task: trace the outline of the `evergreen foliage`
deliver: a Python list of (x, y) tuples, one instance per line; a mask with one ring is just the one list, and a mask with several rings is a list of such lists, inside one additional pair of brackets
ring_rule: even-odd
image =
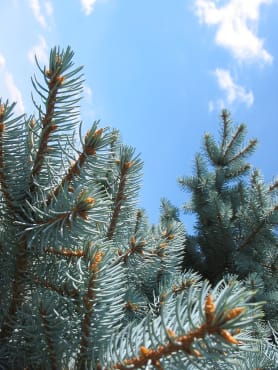
[(265, 308), (267, 318), (275, 329), (278, 330), (278, 240), (277, 236), (278, 214), (277, 190), (278, 186), (278, 180), (270, 185), (266, 184), (258, 170), (253, 168), (247, 161), (248, 156), (253, 153), (256, 147), (257, 140), (251, 140), (244, 145), (247, 131), (245, 125), (234, 126), (227, 111), (223, 110), (221, 116), (220, 137), (218, 141), (209, 134), (204, 135), (203, 152), (195, 156), (195, 170), (193, 176), (179, 178), (181, 188), (190, 192), (191, 198), (184, 206), (184, 211), (196, 214), (195, 235), (187, 235), (185, 265), (194, 268), (214, 284), (227, 274), (237, 274), (241, 279), (245, 279), (246, 285), (257, 289), (257, 300), (267, 300)]
[(213, 287), (199, 275), (191, 270), (182, 271), (185, 233), (176, 209), (164, 199), (160, 225), (150, 227), (143, 210), (137, 209), (137, 200), (142, 172), (142, 161), (132, 148), (121, 143), (116, 131), (108, 127), (102, 129), (96, 121), (79, 143), (75, 141), (81, 126), (79, 122), (79, 104), (83, 78), (81, 68), (74, 68), (72, 50), (55, 48), (50, 53), (49, 66), (42, 68), (38, 65), (41, 78), (33, 77), (32, 83), (41, 103), (33, 99), (38, 115), (16, 117), (13, 113), (14, 104), (0, 101), (0, 183), (1, 187), (0, 264), (0, 369), (7, 369), (171, 369), (273, 369), (278, 358), (276, 346), (266, 339), (272, 328), (261, 321), (263, 315), (262, 302), (253, 302), (255, 291), (231, 276), (221, 280)]

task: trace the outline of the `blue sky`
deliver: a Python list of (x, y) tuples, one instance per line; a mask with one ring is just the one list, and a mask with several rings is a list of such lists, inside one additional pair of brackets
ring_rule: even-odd
[(191, 175), (194, 156), (200, 148), (203, 134), (208, 131), (217, 134), (219, 127), (219, 114), (222, 107), (228, 108), (232, 114), (234, 123), (247, 123), (249, 138), (257, 137), (259, 141), (258, 151), (251, 158), (252, 164), (261, 170), (267, 182), (271, 182), (277, 173), (277, 130), (278, 34), (277, 30), (278, 0), (181, 0), (177, 1), (155, 0), (3, 0), (1, 4), (0, 67), (0, 89), (2, 98), (17, 102), (17, 112), (35, 113), (30, 96), (31, 87), (30, 76), (35, 73), (34, 56), (35, 52), (41, 64), (47, 64), (48, 53), (51, 47), (57, 45), (65, 48), (68, 44), (74, 49), (76, 65), (84, 65), (85, 81), (81, 117), (87, 129), (95, 119), (100, 119), (103, 126), (109, 125), (120, 129), (123, 142), (135, 147), (144, 161), (144, 174), (139, 204), (146, 209), (151, 222), (157, 223), (161, 197), (165, 197), (180, 207), (187, 197), (179, 188), (176, 181), (178, 176)]

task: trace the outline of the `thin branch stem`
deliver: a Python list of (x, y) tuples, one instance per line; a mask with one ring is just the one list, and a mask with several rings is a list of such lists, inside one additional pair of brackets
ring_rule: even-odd
[(244, 129), (244, 125), (241, 125), (237, 127), (237, 130), (232, 139), (229, 143), (223, 155), (224, 159), (226, 157), (230, 149), (233, 147), (234, 143), (238, 137), (242, 132)]
[(131, 162), (127, 162), (122, 166), (120, 174), (120, 180), (118, 189), (115, 200), (115, 205), (111, 219), (109, 227), (107, 232), (107, 236), (108, 240), (112, 239), (115, 232), (116, 227), (120, 213), (122, 205), (122, 202), (125, 198), (124, 193), (127, 177), (128, 170), (131, 166), (132, 164)]
[(171, 340), (164, 344), (159, 345), (157, 348), (153, 349), (142, 346), (140, 348), (140, 355), (136, 357), (126, 359), (122, 362), (112, 365), (112, 369), (122, 370), (135, 369), (139, 369), (151, 362), (156, 367), (160, 370), (160, 360), (163, 358), (168, 357), (180, 351), (185, 352), (191, 356), (202, 357), (202, 354), (192, 346), (195, 340), (205, 338), (206, 335), (219, 335), (230, 344), (242, 344), (227, 330), (220, 327), (228, 321), (232, 320), (243, 312), (245, 308), (238, 307), (224, 313), (224, 315), (220, 320), (215, 320), (216, 307), (211, 295), (209, 293), (205, 302), (204, 314), (205, 312), (206, 322), (195, 329), (190, 331), (185, 335), (181, 336), (177, 336), (172, 329), (166, 328), (167, 333)]
[(49, 92), (49, 96), (47, 100), (47, 105), (46, 112), (42, 120), (42, 129), (39, 147), (33, 166), (31, 173), (30, 184), (30, 188), (32, 192), (35, 186), (33, 180), (34, 177), (38, 176), (40, 172), (45, 159), (45, 156), (48, 151), (48, 142), (50, 138), (51, 133), (57, 130), (58, 127), (53, 123), (54, 112), (55, 110), (56, 99), (59, 88), (62, 84), (62, 80), (60, 74), (54, 73), (50, 78), (48, 85)]
[(47, 200), (47, 204), (49, 205), (52, 199), (58, 195), (59, 191), (63, 188), (66, 183), (70, 184), (70, 183), (73, 179), (75, 176), (79, 176), (81, 168), (83, 167), (85, 163), (87, 158), (90, 156), (96, 155), (97, 148), (96, 148), (101, 137), (102, 131), (104, 130), (100, 129), (94, 133), (93, 137), (95, 140), (85, 143), (82, 153), (80, 153), (78, 158), (77, 159), (69, 168), (66, 174), (62, 179), (60, 184), (56, 186), (56, 188), (48, 195)]
[(64, 249), (58, 250), (54, 248), (50, 247), (48, 248), (44, 249), (45, 253), (54, 254), (54, 255), (68, 258), (77, 257), (77, 258), (84, 257), (85, 257), (85, 252), (81, 250), (71, 250), (63, 248)]
[(227, 130), (229, 123), (229, 115), (227, 111), (225, 110), (223, 110), (221, 114), (222, 122), (223, 120), (223, 129), (222, 142), (221, 146), (222, 150), (223, 150), (228, 134), (228, 130)]
[(246, 151), (247, 152), (257, 144), (257, 140), (255, 138), (254, 140), (250, 140), (249, 144), (236, 155), (230, 159), (227, 163), (227, 164), (231, 164), (230, 163), (245, 155)]
[(87, 292), (84, 298), (85, 313), (82, 321), (81, 328), (81, 339), (79, 349), (79, 354), (76, 368), (82, 370), (86, 370), (86, 364), (85, 366), (87, 355), (88, 350), (90, 343), (90, 332), (91, 320), (93, 312), (93, 305), (95, 297), (95, 287), (99, 269), (99, 265), (102, 259), (102, 255), (103, 255), (101, 251), (98, 251), (94, 257), (93, 261), (90, 266), (90, 276), (87, 289)]
[(67, 288), (65, 284), (64, 283), (64, 287), (58, 287), (51, 283), (50, 281), (41, 279), (37, 276), (34, 276), (34, 282), (39, 285), (52, 291), (57, 293), (58, 294), (63, 297), (74, 298), (78, 298), (79, 296), (79, 292), (78, 290), (73, 288), (70, 290)]
[[(266, 224), (266, 217), (264, 217), (258, 224), (256, 228), (254, 228), (247, 238), (244, 241), (238, 248), (239, 250), (243, 250), (246, 246), (248, 246), (260, 231)], [(268, 213), (270, 214), (275, 211), (278, 211), (278, 205), (277, 205)]]

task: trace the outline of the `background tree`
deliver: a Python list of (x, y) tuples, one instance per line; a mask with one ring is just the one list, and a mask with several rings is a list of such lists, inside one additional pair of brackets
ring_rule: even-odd
[(188, 190), (192, 197), (184, 206), (185, 211), (195, 214), (196, 220), (194, 227), (196, 234), (188, 235), (186, 241), (186, 250), (185, 265), (193, 267), (214, 284), (226, 274), (237, 274), (242, 279), (247, 279), (247, 284), (259, 289), (258, 299), (265, 299), (269, 302), (266, 307), (267, 317), (277, 329), (278, 308), (278, 247), (277, 233), (278, 213), (277, 193), (278, 181), (270, 185), (265, 183), (258, 170), (252, 168), (247, 159), (254, 151), (258, 140), (251, 140), (245, 145), (246, 128), (244, 124), (234, 126), (227, 111), (223, 110), (221, 116), (221, 125), (220, 136), (218, 141), (209, 134), (204, 135), (203, 151), (195, 157), (195, 172), (193, 176), (179, 178), (179, 182), (183, 190)]
[[(259, 337), (255, 330), (255, 323), (262, 315), (261, 304), (251, 302), (254, 292), (235, 280), (222, 280), (213, 288), (197, 274), (181, 269), (185, 236), (183, 225), (177, 220), (163, 214), (159, 225), (150, 227), (143, 211), (137, 209), (137, 198), (141, 180), (142, 163), (133, 148), (120, 143), (114, 129), (99, 127), (96, 121), (79, 144), (75, 142), (76, 130), (80, 129), (78, 108), (82, 86), (81, 68), (73, 69), (72, 50), (55, 48), (50, 52), (49, 67), (39, 68), (42, 79), (32, 78), (33, 86), (42, 104), (34, 103), (37, 109), (37, 116), (13, 116), (13, 103), (0, 101), (0, 182), (1, 186), (0, 227), (0, 294), (1, 299), (0, 322), (0, 364), (2, 369), (140, 369), (224, 369), (239, 368), (250, 369), (250, 364), (273, 366), (277, 358), (276, 348), (266, 340), (267, 329), (262, 330)], [(163, 204), (164, 211), (168, 207), (167, 202)]]

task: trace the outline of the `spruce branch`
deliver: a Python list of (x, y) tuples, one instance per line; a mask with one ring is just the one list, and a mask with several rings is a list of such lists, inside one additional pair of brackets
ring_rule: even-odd
[(118, 257), (117, 263), (121, 261), (122, 261), (125, 263), (127, 263), (128, 259), (131, 255), (136, 253), (142, 255), (144, 255), (144, 247), (146, 246), (146, 242), (145, 240), (141, 240), (137, 241), (134, 236), (131, 236), (129, 244), (130, 244), (130, 248), (124, 253), (120, 250), (118, 250), (119, 259)]
[[(270, 192), (256, 178), (250, 192), (233, 183), (245, 164), (239, 158), (222, 169), (221, 153), (214, 140), (207, 140), (208, 151), (218, 167), (216, 174), (210, 172), (202, 155), (196, 155), (196, 175), (181, 180), (181, 184), (193, 192), (192, 210), (202, 209), (198, 219), (199, 238), (187, 236), (179, 219), (177, 210), (168, 200), (162, 199), (160, 224), (150, 227), (143, 211), (136, 209), (143, 163), (132, 148), (121, 144), (115, 130), (99, 128), (97, 120), (82, 140), (80, 124), (80, 143), (76, 144), (76, 126), (79, 122), (79, 100), (83, 82), (80, 68), (73, 68), (71, 49), (62, 50), (55, 48), (50, 52), (49, 66), (42, 68), (38, 65), (43, 81), (33, 77), (32, 84), (42, 103), (38, 105), (33, 99), (39, 117), (12, 117), (13, 105), (0, 103), (0, 183), (1, 189), (0, 222), (0, 294), (1, 298), (0, 367), (4, 369), (125, 369), (132, 368), (159, 369), (235, 369), (241, 359), (259, 359), (258, 366), (265, 363), (265, 354), (260, 350), (262, 358), (246, 355), (245, 350), (257, 350), (267, 334), (254, 330), (255, 322), (262, 317), (261, 302), (254, 303), (255, 294), (243, 287), (251, 284), (230, 278), (220, 282), (213, 288), (192, 270), (181, 272), (184, 246), (187, 242), (200, 258), (199, 266), (206, 260), (202, 253), (222, 244), (230, 246), (235, 239), (237, 247), (244, 235), (250, 236), (250, 225), (258, 226), (262, 215), (267, 225), (258, 232), (258, 238), (266, 235), (269, 242), (276, 241), (268, 226), (277, 224), (276, 203), (268, 198)], [(277, 254), (267, 252), (257, 265), (265, 269), (268, 279), (273, 275)], [(229, 145), (233, 136), (228, 117), (223, 111), (224, 126), (222, 147)], [(238, 134), (226, 157), (236, 156), (244, 135)], [(277, 357), (274, 347), (266, 344), (267, 354), (273, 363)], [(268, 205), (268, 209), (256, 211), (256, 197), (259, 193), (261, 206)], [(266, 285), (260, 276), (253, 285), (261, 291)], [(240, 220), (249, 210), (252, 214), (249, 220)], [(236, 227), (235, 233), (230, 232), (229, 224)], [(267, 293), (276, 300), (275, 290)], [(250, 148), (240, 154), (245, 157)]]
[(45, 253), (54, 254), (54, 255), (69, 258), (75, 257), (77, 258), (84, 257), (86, 256), (84, 250), (70, 250), (65, 248), (59, 249), (58, 249), (51, 247), (45, 248)]
[(7, 106), (1, 103), (0, 108), (0, 178), (1, 190), (5, 198), (8, 207), (14, 211), (14, 206), (12, 197), (9, 191), (9, 187), (7, 183), (6, 175), (4, 169), (5, 167), (4, 158), (3, 137), (6, 126), (5, 122), (7, 118)]
[(228, 144), (226, 143), (225, 142), (226, 149), (225, 147), (221, 148), (224, 149), (223, 156), (225, 158), (228, 156), (230, 151), (234, 151), (235, 144), (238, 140), (240, 142), (242, 141), (242, 137), (246, 129), (245, 125), (243, 123), (236, 128), (236, 131)]
[[(234, 132), (232, 132), (232, 122), (230, 118), (230, 113), (224, 109), (221, 113), (222, 126), (221, 139), (221, 144), (220, 148), (222, 155), (222, 164), (227, 166), (238, 160), (243, 158), (255, 150), (257, 143), (257, 139), (250, 140), (248, 144), (238, 152), (236, 154), (236, 149), (242, 142), (246, 133), (246, 126), (243, 124), (241, 124), (237, 127), (236, 127)], [(206, 148), (209, 154), (211, 146), (206, 137), (205, 138)], [(208, 134), (208, 139), (210, 136)]]
[(229, 112), (225, 109), (224, 108), (221, 112), (220, 116), (222, 120), (223, 125), (222, 140), (221, 145), (222, 151), (225, 146), (228, 138), (229, 136), (229, 132), (230, 132), (229, 128), (231, 124), (230, 116)]
[[(64, 212), (60, 212), (56, 214), (55, 213), (53, 218), (52, 215), (45, 215), (48, 217), (46, 218), (38, 221), (37, 224), (40, 227), (44, 225), (48, 226), (57, 224), (58, 223), (66, 224), (69, 228), (71, 228), (72, 220), (73, 222), (74, 218), (79, 217), (85, 220), (88, 220), (88, 212), (93, 207), (94, 201), (95, 203), (94, 198), (90, 197), (88, 197), (83, 200), (77, 199), (77, 203), (71, 207), (73, 208), (69, 210)], [(82, 196), (83, 190), (80, 194), (80, 198)]]
[(242, 158), (254, 150), (258, 142), (257, 139), (252, 139), (254, 140), (250, 140), (249, 144), (234, 156), (233, 157), (229, 159), (227, 163), (229, 164), (236, 161), (238, 159)]
[(61, 286), (56, 286), (51, 282), (47, 280), (44, 280), (37, 276), (33, 276), (33, 281), (40, 286), (47, 289), (51, 290), (51, 291), (56, 293), (63, 297), (67, 297), (73, 299), (71, 298), (78, 299), (80, 296), (80, 294), (78, 290), (73, 288), (69, 289), (66, 283)]
[[(46, 111), (42, 119), (42, 127), (43, 127), (39, 146), (36, 157), (34, 161), (33, 168), (31, 174), (33, 178), (38, 175), (42, 167), (45, 158), (45, 154), (49, 152), (48, 143), (51, 134), (57, 130), (58, 128), (53, 119), (54, 118), (55, 106), (57, 102), (57, 96), (59, 89), (62, 85), (64, 83), (65, 77), (61, 75), (61, 68), (63, 63), (62, 56), (57, 52), (53, 60), (50, 61), (51, 65), (51, 69), (45, 71), (45, 77), (49, 80), (47, 81), (48, 89), (48, 96), (46, 99)], [(30, 187), (32, 188), (33, 183)]]
[(142, 216), (142, 211), (138, 210), (136, 214), (136, 221), (134, 229), (134, 235), (136, 235), (139, 230), (140, 224), (141, 224), (143, 215)]
[(77, 364), (77, 368), (81, 370), (85, 369), (85, 365), (87, 356), (86, 355), (89, 348), (90, 340), (89, 341), (90, 335), (91, 317), (93, 313), (93, 307), (95, 296), (95, 286), (98, 273), (99, 269), (99, 265), (101, 261), (103, 256), (103, 252), (98, 251), (95, 255), (89, 267), (90, 273), (88, 284), (87, 292), (83, 299), (86, 312), (83, 318), (81, 326), (81, 338), (79, 350), (79, 356)]
[(271, 192), (277, 189), (278, 187), (278, 180), (275, 180), (277, 181), (273, 181), (275, 182), (269, 186), (269, 191)]
[[(113, 200), (112, 211), (110, 222), (107, 231), (107, 239), (111, 240), (115, 234), (119, 221), (120, 216), (124, 209), (127, 209), (129, 205), (133, 203), (132, 196), (136, 195), (138, 191), (138, 186), (133, 187), (136, 180), (138, 181), (141, 175), (140, 171), (142, 167), (142, 163), (138, 157), (134, 157), (134, 150), (127, 146), (121, 146), (119, 153), (120, 159), (116, 159), (115, 163), (116, 165), (116, 174), (118, 174), (118, 178), (115, 184), (116, 193)], [(126, 194), (129, 192), (129, 195)]]
[(24, 301), (26, 276), (28, 272), (28, 265), (27, 246), (26, 239), (23, 235), (18, 242), (18, 251), (16, 257), (15, 266), (15, 270), (12, 287), (11, 302), (10, 300), (8, 311), (4, 317), (1, 328), (0, 335), (0, 342), (8, 339), (11, 335), (15, 327), (16, 323), (16, 316), (17, 312), (21, 307)]
[(26, 201), (27, 206), (25, 219), (17, 221), (17, 224), (25, 228), (21, 233), (28, 235), (28, 246), (35, 246), (40, 240), (41, 247), (45, 248), (46, 245), (50, 245), (54, 243), (58, 244), (63, 241), (64, 233), (68, 233), (68, 242), (74, 243), (75, 237), (75, 231), (78, 227), (80, 231), (86, 229), (90, 219), (94, 212), (95, 204), (95, 197), (91, 196), (90, 192), (82, 187), (81, 190), (77, 188), (75, 192), (69, 195), (69, 194), (63, 193), (61, 198), (57, 199), (55, 203), (53, 203), (51, 208), (47, 207), (44, 208), (33, 205), (28, 201)]
[(275, 205), (272, 209), (268, 211), (268, 213), (264, 215), (261, 219), (250, 232), (249, 234), (242, 242), (238, 247), (237, 249), (239, 250), (243, 250), (244, 249), (252, 243), (256, 237), (260, 232), (266, 225), (267, 224), (266, 221), (273, 213), (278, 211), (278, 205)]
[[(116, 354), (112, 356), (119, 361), (109, 363), (109, 368), (122, 370), (146, 368), (150, 365), (154, 368), (171, 368), (171, 361), (183, 367), (190, 363), (204, 365), (207, 361), (216, 366), (221, 357), (225, 363), (227, 354), (237, 353), (241, 350), (246, 350), (246, 345), (248, 338), (241, 335), (243, 328), (251, 323), (250, 314), (253, 318), (261, 316), (260, 305), (252, 305), (242, 300), (244, 289), (237, 286), (227, 286), (221, 282), (211, 292), (205, 283), (198, 294), (202, 297), (202, 304), (193, 298), (197, 294), (192, 285), (188, 292), (180, 292), (178, 297), (173, 300), (173, 296), (165, 294), (160, 317), (156, 318), (149, 317), (136, 327), (129, 327), (116, 337), (111, 339), (111, 350)], [(184, 306), (186, 296), (189, 300), (193, 299), (189, 305)], [(129, 350), (132, 346), (134, 355), (128, 356)], [(122, 352), (117, 352), (120, 347)], [(104, 365), (102, 369), (108, 369)], [(155, 334), (160, 331), (160, 335)], [(217, 352), (218, 356), (214, 357)]]
[(52, 337), (51, 322), (49, 322), (49, 320), (47, 316), (47, 312), (43, 306), (42, 302), (39, 308), (39, 312), (42, 323), (44, 329), (45, 337), (48, 349), (49, 359), (50, 357), (51, 370), (59, 370), (60, 368), (55, 351), (55, 342)]
[(109, 227), (107, 232), (107, 236), (108, 240), (111, 240), (115, 231), (117, 223), (117, 221), (119, 217), (122, 205), (122, 202), (125, 198), (124, 192), (125, 188), (127, 173), (128, 175), (128, 170), (132, 167), (132, 163), (133, 162), (129, 161), (125, 163), (124, 163), (121, 169), (120, 174), (120, 180), (117, 194), (116, 195), (115, 202), (115, 206), (112, 215)]
[(220, 153), (215, 141), (211, 136), (209, 133), (207, 133), (204, 138), (205, 142), (205, 147), (206, 153), (212, 164), (218, 166), (216, 165), (222, 164), (223, 158), (220, 157)]
[(49, 61), (49, 67), (42, 69), (36, 60), (39, 69), (42, 74), (46, 87), (37, 81), (36, 76), (32, 81), (33, 87), (40, 97), (44, 105), (44, 109), (36, 104), (34, 98), (33, 101), (39, 113), (39, 119), (40, 131), (38, 134), (37, 143), (38, 147), (34, 156), (33, 164), (30, 176), (30, 189), (32, 193), (36, 187), (37, 181), (36, 179), (39, 175), (46, 176), (46, 174), (41, 174), (42, 170), (48, 164), (50, 158), (56, 158), (59, 147), (67, 138), (66, 131), (71, 129), (76, 125), (77, 111), (76, 113), (77, 104), (80, 99), (80, 94), (82, 87), (81, 75), (79, 73), (82, 67), (71, 70), (73, 54), (69, 47), (65, 51), (55, 47), (51, 51)]
[(184, 280), (183, 279), (181, 283), (178, 287), (177, 285), (173, 285), (172, 292), (176, 294), (180, 293), (181, 292), (182, 292), (187, 289), (195, 283), (196, 282), (192, 279), (188, 281)]
[(61, 183), (53, 190), (51, 192), (48, 196), (47, 201), (48, 206), (52, 199), (56, 197), (61, 189), (68, 183), (68, 191), (72, 192), (74, 190), (71, 184), (74, 178), (79, 176), (81, 169), (85, 166), (86, 160), (88, 161), (90, 156), (96, 156), (97, 151), (102, 149), (111, 141), (110, 136), (106, 135), (103, 138), (104, 128), (97, 129), (98, 121), (93, 124), (92, 128), (88, 131), (85, 137), (85, 142), (83, 146), (83, 151), (79, 155), (76, 161), (72, 163), (68, 170), (66, 174), (62, 179)]
[[(13, 110), (16, 104), (14, 103), (10, 105), (8, 101), (4, 104), (0, 98), (0, 187), (7, 205), (12, 212), (14, 218), (19, 211), (20, 206), (23, 196), (27, 189), (25, 186), (26, 184), (26, 180), (23, 174), (29, 171), (29, 165), (26, 160), (26, 143), (25, 122), (23, 122), (23, 115), (13, 118)], [(15, 179), (13, 175), (14, 171), (18, 171), (18, 179)]]
[[(84, 310), (80, 325), (80, 338), (76, 363), (78, 369), (83, 369), (86, 363), (92, 358), (97, 358), (101, 348), (105, 348), (107, 343), (110, 339), (112, 332), (122, 328), (125, 311), (125, 304), (124, 299), (126, 279), (124, 275), (122, 263), (112, 266), (111, 261), (112, 254), (110, 242), (104, 242), (103, 244), (95, 245), (87, 256), (87, 270), (88, 274), (86, 291), (83, 297)], [(106, 325), (108, 321), (112, 325)]]

